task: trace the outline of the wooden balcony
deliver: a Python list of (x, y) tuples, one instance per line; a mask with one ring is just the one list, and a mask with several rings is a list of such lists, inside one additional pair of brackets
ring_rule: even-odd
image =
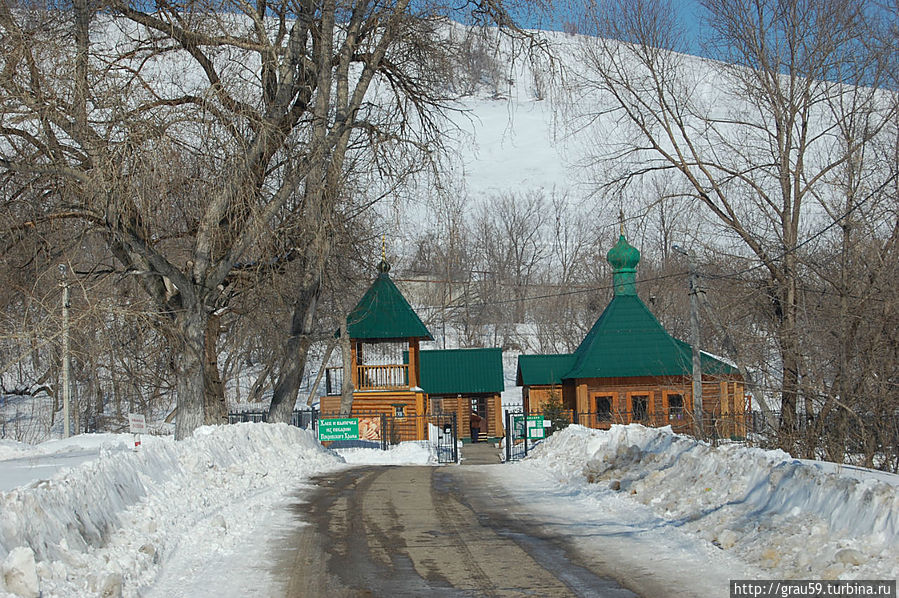
[(390, 390), (409, 389), (409, 366), (405, 364), (392, 364), (388, 365), (362, 365), (356, 366), (356, 389), (361, 391), (372, 390)]
[[(381, 390), (406, 390), (410, 389), (409, 378), (409, 366), (405, 364), (392, 364), (388, 365), (368, 365), (356, 366), (355, 386), (354, 390), (358, 391)], [(343, 377), (343, 370), (339, 367), (331, 367), (326, 369), (325, 383), (327, 396), (340, 396)]]

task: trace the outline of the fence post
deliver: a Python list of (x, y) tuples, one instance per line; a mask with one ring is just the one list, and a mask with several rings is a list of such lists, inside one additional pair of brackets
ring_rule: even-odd
[(523, 441), (524, 445), (524, 451), (525, 459), (528, 455), (528, 445), (529, 443), (528, 430), (527, 413), (524, 413), (524, 437)]
[(458, 444), (457, 415), (457, 412), (452, 412), (452, 426), (453, 432), (452, 436), (453, 452), (453, 459), (454, 463), (459, 463)]
[(505, 412), (505, 419), (506, 453), (506, 461), (507, 463), (511, 461), (511, 453), (512, 433), (512, 429), (510, 423), (510, 413), (507, 409)]
[(387, 415), (382, 413), (380, 416), (381, 420), (381, 424), (380, 428), (381, 432), (381, 449), (385, 451), (388, 449), (387, 434)]

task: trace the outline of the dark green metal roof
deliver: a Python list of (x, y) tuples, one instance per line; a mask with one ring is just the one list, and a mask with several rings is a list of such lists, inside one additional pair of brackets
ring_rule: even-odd
[[(637, 295), (635, 283), (636, 267), (641, 259), (639, 251), (627, 243), (622, 230), (617, 244), (607, 253), (607, 259), (614, 270), (613, 277), (615, 295), (574, 353), (570, 355), (519, 356), (517, 383), (523, 385), (559, 384), (563, 379), (653, 376), (690, 376), (692, 372), (692, 347), (688, 344), (673, 338), (664, 328)], [(703, 374), (738, 374), (736, 367), (701, 352), (700, 361)]]
[[(559, 384), (565, 379), (652, 376), (690, 376), (692, 372), (692, 349), (690, 344), (671, 337), (637, 295), (618, 295), (612, 300), (574, 353), (558, 355), (520, 355), (518, 361), (517, 384), (525, 386)], [(740, 373), (734, 366), (705, 353), (701, 353), (701, 366), (704, 374), (719, 375)]]
[[(688, 376), (692, 374), (691, 349), (689, 344), (673, 339), (637, 295), (616, 295), (606, 308), (575, 352), (575, 361), (571, 370), (565, 374), (564, 378), (656, 376)], [(701, 361), (704, 373), (736, 373), (733, 367), (705, 354)]]
[(518, 360), (518, 366), (516, 380), (516, 384), (529, 386), (540, 385), (561, 384), (564, 374), (570, 371), (575, 361), (575, 354), (557, 354), (555, 355), (519, 355)]
[[(701, 369), (703, 374), (714, 375), (729, 375), (740, 374), (739, 369), (734, 365), (717, 358), (707, 353), (700, 351), (700, 357)], [(678, 344), (691, 360), (691, 371), (692, 369), (692, 346), (685, 342), (675, 338), (675, 342)]]
[(405, 298), (392, 281), (386, 271), (382, 270), (347, 318), (348, 334), (351, 339), (379, 340), (415, 338), (432, 341), (432, 336)]
[(501, 393), (504, 389), (504, 381), (502, 359), (502, 350), (498, 348), (478, 348), (472, 349), (435, 350), (420, 351), (420, 384), (422, 389), (430, 395), (482, 393)]
[(643, 303), (636, 295), (619, 295), (614, 297), (574, 353), (576, 357), (573, 367), (564, 377), (568, 378), (683, 375), (691, 372), (690, 360)]

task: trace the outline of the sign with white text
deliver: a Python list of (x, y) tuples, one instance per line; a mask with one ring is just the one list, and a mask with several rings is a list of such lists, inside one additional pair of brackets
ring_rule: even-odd
[(318, 429), (319, 441), (323, 442), (327, 441), (350, 440), (359, 439), (359, 418), (337, 418), (335, 419), (320, 419), (318, 422)]

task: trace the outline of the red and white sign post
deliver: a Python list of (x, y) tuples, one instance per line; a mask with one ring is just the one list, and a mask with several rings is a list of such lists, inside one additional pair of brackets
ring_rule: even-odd
[(135, 451), (141, 445), (140, 434), (148, 432), (147, 431), (146, 417), (142, 414), (129, 414), (130, 432), (135, 435), (134, 440), (134, 445)]

